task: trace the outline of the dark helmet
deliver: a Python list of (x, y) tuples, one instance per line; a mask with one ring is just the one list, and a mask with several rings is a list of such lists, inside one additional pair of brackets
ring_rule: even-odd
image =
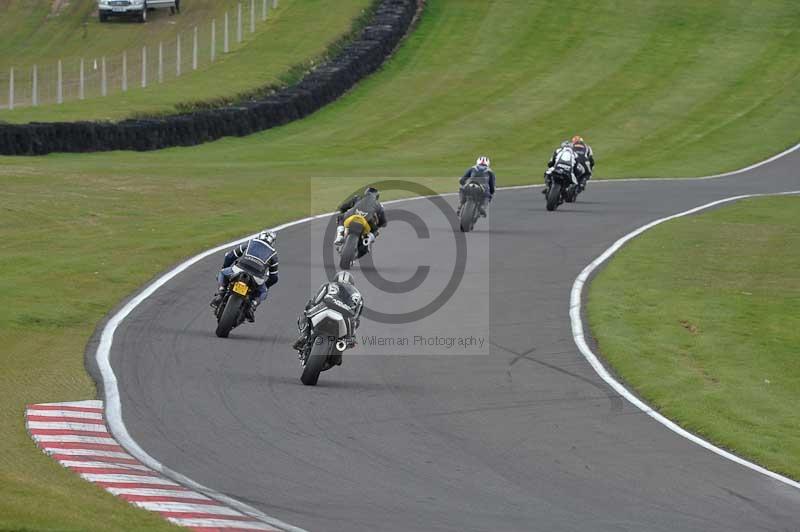
[(352, 285), (354, 286), (355, 282), (353, 276), (348, 271), (342, 271), (337, 274), (335, 278), (335, 282)]
[(378, 190), (370, 185), (365, 191), (365, 196), (370, 194), (375, 196), (375, 199), (378, 199), (380, 194)]

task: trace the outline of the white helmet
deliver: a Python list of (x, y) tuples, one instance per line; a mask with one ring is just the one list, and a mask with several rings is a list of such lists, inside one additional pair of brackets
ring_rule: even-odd
[(481, 156), (477, 159), (476, 164), (476, 166), (482, 166), (489, 167), (491, 166), (491, 162), (488, 156)]
[(270, 230), (264, 230), (257, 235), (256, 239), (262, 241), (266, 242), (269, 246), (273, 247), (275, 242), (277, 238), (277, 232)]
[(353, 285), (355, 284), (352, 274), (346, 271), (342, 271), (337, 274), (335, 278), (335, 282)]

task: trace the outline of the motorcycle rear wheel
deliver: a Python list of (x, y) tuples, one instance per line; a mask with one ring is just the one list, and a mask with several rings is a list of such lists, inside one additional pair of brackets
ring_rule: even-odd
[(227, 301), (219, 319), (216, 330), (216, 335), (221, 338), (227, 338), (232, 329), (238, 325), (245, 299), (237, 294), (231, 294)]
[(354, 233), (347, 234), (347, 236), (341, 250), (340, 263), (340, 270), (350, 270), (358, 252), (358, 247), (360, 236)]
[(548, 211), (554, 211), (558, 206), (560, 200), (561, 192), (561, 184), (554, 181), (551, 185), (546, 197), (546, 207)]
[(470, 232), (474, 227), (475, 221), (477, 217), (476, 215), (477, 207), (475, 203), (471, 198), (465, 202), (462, 208), (460, 216), (460, 230), (463, 232)]
[(329, 356), (334, 348), (334, 344), (328, 338), (316, 337), (311, 340), (313, 344), (301, 376), (301, 381), (304, 385), (311, 386), (315, 386)]

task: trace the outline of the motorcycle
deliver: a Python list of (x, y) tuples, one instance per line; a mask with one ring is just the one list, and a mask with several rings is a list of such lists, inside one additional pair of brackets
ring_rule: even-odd
[(250, 296), (255, 293), (257, 286), (253, 275), (235, 264), (233, 268), (234, 272), (223, 295), (220, 303), (215, 312), (217, 320), (216, 335), (221, 338), (227, 338), (232, 330), (242, 324), (245, 320), (245, 311), (250, 302)]
[(480, 216), (480, 211), (485, 201), (485, 189), (480, 183), (471, 182), (466, 185), (463, 192), (464, 196), (464, 203), (462, 206), (460, 214), (460, 230), (463, 232), (469, 232), (473, 229), (475, 224)]
[(265, 282), (265, 273), (268, 261), (275, 251), (263, 242), (251, 239), (244, 254), (232, 266), (232, 272), (220, 301), (215, 310), (215, 315), (217, 319), (216, 335), (221, 338), (227, 338), (233, 328), (240, 326), (245, 320), (247, 310), (251, 303), (252, 299), (258, 295), (260, 286)]
[(571, 171), (566, 171), (556, 166), (546, 176), (546, 187), (545, 191), (546, 199), (546, 207), (548, 211), (554, 211), (561, 204), (565, 202), (572, 203), (576, 201), (579, 190), (579, 186), (578, 182)]
[[(350, 305), (336, 298), (336, 294), (329, 292), (318, 305), (302, 312), (298, 318), (298, 327), (302, 332), (307, 327), (312, 327), (308, 334), (308, 339), (299, 356), (303, 369), (301, 377), (301, 381), (304, 385), (313, 386), (317, 384), (321, 372), (326, 371), (337, 365), (341, 365), (343, 353), (348, 349), (354, 347), (355, 343), (352, 339), (354, 331), (352, 324), (357, 312), (357, 303)], [(329, 290), (336, 290), (335, 285)]]
[(340, 270), (350, 270), (356, 259), (371, 251), (371, 247), (375, 238), (365, 214), (359, 212), (348, 217), (343, 224), (345, 228), (344, 239), (337, 249), (340, 255)]

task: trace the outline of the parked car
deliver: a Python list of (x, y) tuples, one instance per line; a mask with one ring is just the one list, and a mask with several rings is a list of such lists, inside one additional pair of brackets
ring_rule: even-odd
[(111, 17), (115, 16), (132, 18), (142, 23), (146, 22), (148, 10), (169, 8), (172, 13), (180, 12), (180, 0), (98, 0), (98, 12), (100, 22), (105, 22)]

